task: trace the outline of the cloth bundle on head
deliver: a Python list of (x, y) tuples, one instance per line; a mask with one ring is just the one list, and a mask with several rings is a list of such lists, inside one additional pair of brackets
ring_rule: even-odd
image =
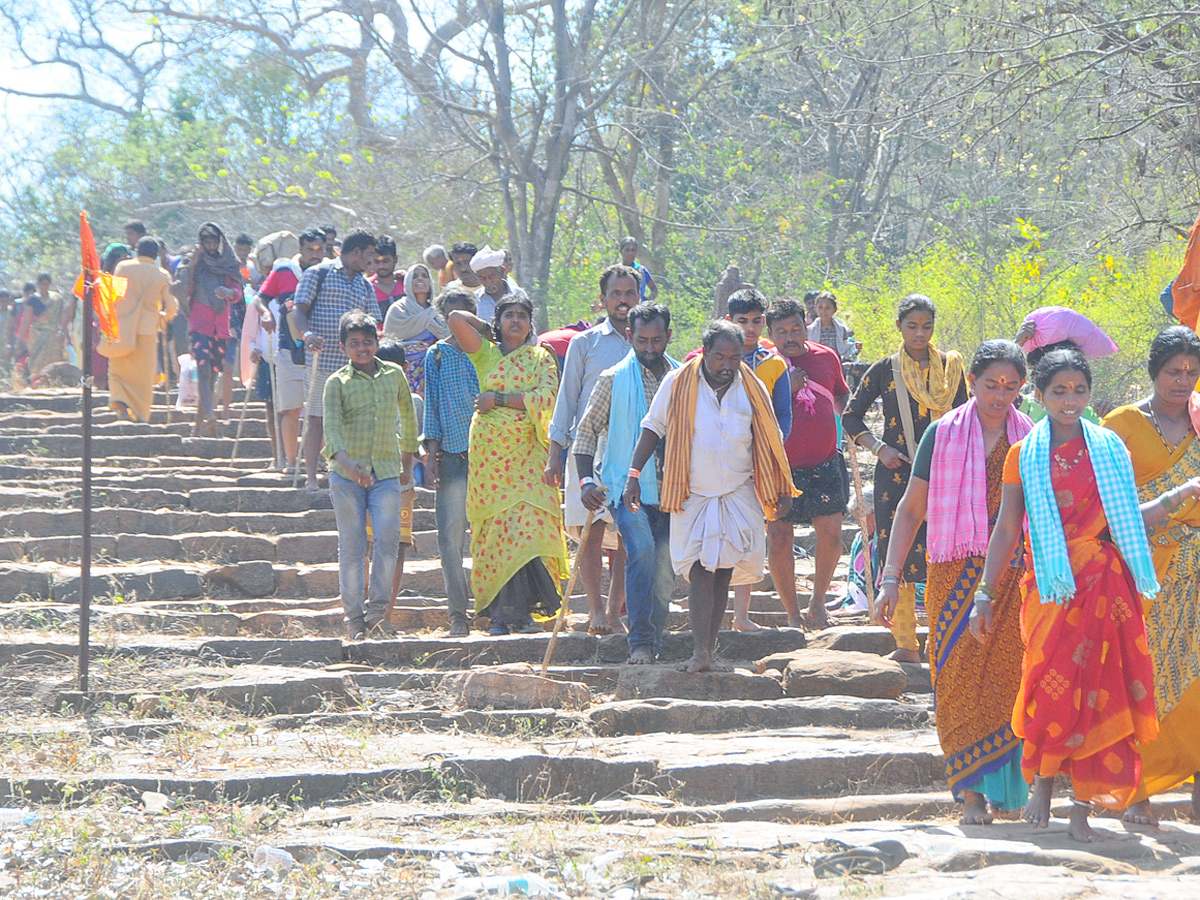
[(1088, 359), (1097, 359), (1115, 353), (1119, 348), (1099, 327), (1085, 316), (1069, 308), (1058, 306), (1047, 306), (1035, 310), (1025, 317), (1023, 324), (1033, 324), (1035, 328), (1033, 337), (1025, 343), (1023, 348), (1026, 352), (1066, 340), (1074, 341)]
[[(1133, 575), (1138, 593), (1151, 600), (1158, 592), (1159, 586), (1138, 498), (1130, 455), (1123, 441), (1115, 432), (1082, 419), (1081, 424), (1106, 520), (1115, 543)], [(1051, 478), (1050, 445), (1051, 424), (1048, 416), (1034, 426), (1022, 443), (1019, 461), (1029, 523), (1030, 542), (1037, 585), (1043, 603), (1053, 602), (1061, 604), (1075, 596), (1076, 587), (1061, 517)]]
[(502, 268), (505, 256), (504, 249), (494, 249), (486, 245), (472, 257), (470, 264), (470, 268), (476, 272), (486, 268)]
[[(987, 455), (981, 422), (977, 413), (977, 401), (973, 396), (966, 404), (950, 411), (938, 423), (929, 479), (927, 525), (929, 559), (933, 562), (943, 562), (986, 554), (990, 535), (987, 499)], [(1025, 437), (1033, 426), (1030, 417), (1010, 407), (1006, 422), (1007, 437), (1010, 446)]]
[[(216, 291), (221, 288), (230, 289), (231, 283), (240, 284), (242, 279), (240, 263), (221, 230), (216, 224), (210, 222), (202, 225), (199, 231), (201, 242), (197, 244), (191, 262), (189, 299), (193, 302), (199, 302), (210, 307), (218, 314), (224, 311), (228, 300), (217, 295)], [(215, 235), (219, 240), (217, 256), (211, 257), (205, 251), (202, 244), (204, 236)]]
[(255, 245), (251, 255), (260, 273), (269, 273), (279, 259), (295, 256), (299, 251), (299, 240), (292, 232), (284, 230), (272, 233), (260, 239)]

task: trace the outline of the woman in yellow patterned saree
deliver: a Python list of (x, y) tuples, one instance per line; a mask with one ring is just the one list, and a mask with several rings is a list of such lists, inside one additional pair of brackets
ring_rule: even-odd
[(493, 326), (465, 311), (452, 311), (448, 325), (477, 370), (481, 389), (471, 427), (466, 511), (472, 532), (472, 582), (477, 615), (490, 618), (492, 635), (541, 631), (532, 620), (553, 617), (561, 604), (560, 583), (569, 573), (559, 491), (541, 480), (549, 445), (548, 429), (557, 390), (557, 371), (554, 357), (545, 349), (532, 344), (532, 303), (522, 295), (508, 295), (498, 303)]
[[(1131, 823), (1153, 825), (1157, 822), (1149, 797), (1178, 786), (1200, 772), (1200, 645), (1200, 502), (1187, 501), (1149, 535), (1157, 577), (1163, 587), (1153, 601), (1144, 601), (1147, 635), (1155, 672), (1155, 695), (1160, 726), (1158, 739), (1140, 746), (1142, 765), (1140, 784), (1124, 817)], [(1153, 385), (1153, 395), (1139, 403), (1118, 408), (1106, 417), (1103, 424), (1117, 433), (1129, 449), (1142, 503), (1200, 475), (1200, 444), (1188, 405), (1200, 407), (1200, 399), (1194, 393), (1200, 373), (1200, 337), (1190, 329), (1176, 325), (1161, 332), (1152, 343), (1148, 366)], [(1200, 788), (1192, 787), (1193, 815), (1200, 815)]]

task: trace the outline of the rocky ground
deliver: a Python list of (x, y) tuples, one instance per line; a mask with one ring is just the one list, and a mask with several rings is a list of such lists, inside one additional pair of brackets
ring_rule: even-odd
[[(79, 399), (76, 391), (0, 395), (0, 822), (0, 897), (265, 897), (454, 898), (523, 892), (564, 897), (644, 898), (759, 897), (1196, 897), (1200, 873), (1200, 837), (1182, 793), (1165, 798), (1157, 831), (1099, 818), (1103, 841), (1083, 847), (1067, 840), (1063, 807), (1047, 832), (1013, 821), (963, 828), (945, 788), (927, 667), (893, 664), (891, 635), (853, 619), (817, 635), (786, 628), (768, 581), (753, 595), (753, 617), (767, 629), (753, 634), (721, 633), (721, 653), (739, 667), (734, 673), (684, 677), (669, 666), (627, 668), (624, 637), (589, 638), (579, 596), (545, 679), (537, 677), (549, 635), (448, 639), (430, 496), (422, 491), (415, 516), (416, 545), (393, 620), (405, 633), (395, 639), (349, 643), (342, 640), (336, 577), (336, 535), (328, 493), (294, 492), (282, 476), (262, 472), (268, 449), (261, 410), (251, 406), (235, 460), (232, 423), (221, 440), (192, 439), (178, 414), (170, 424), (161, 408), (150, 426), (122, 425), (97, 408), (95, 566), (90, 692), (75, 691), (79, 538)], [(823, 872), (825, 856), (883, 841), (896, 841), (854, 859), (885, 874)], [(664, 654), (669, 664), (691, 654), (685, 607), (674, 608)]]

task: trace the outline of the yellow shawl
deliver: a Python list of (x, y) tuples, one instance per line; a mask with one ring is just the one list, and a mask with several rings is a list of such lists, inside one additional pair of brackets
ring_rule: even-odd
[(928, 413), (932, 421), (936, 421), (953, 407), (954, 400), (965, 377), (964, 359), (958, 351), (949, 351), (945, 357), (930, 344), (929, 349), (929, 364), (927, 373), (922, 372), (918, 362), (907, 353), (902, 345), (899, 351), (901, 371), (908, 393), (918, 402), (920, 414)]
[[(752, 409), (752, 453), (755, 491), (768, 519), (776, 520), (778, 499), (784, 496), (796, 497), (800, 494), (793, 484), (779, 428), (770, 399), (761, 383), (745, 363), (740, 364), (741, 379)], [(690, 460), (695, 429), (695, 414), (703, 353), (682, 366), (672, 386), (668, 414), (663, 482), (660, 494), (660, 508), (667, 512), (679, 512), (690, 495)]]

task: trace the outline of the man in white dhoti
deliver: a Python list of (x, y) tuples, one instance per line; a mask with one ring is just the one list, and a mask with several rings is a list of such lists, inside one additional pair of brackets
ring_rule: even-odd
[(660, 507), (671, 514), (670, 546), (674, 570), (689, 580), (689, 615), (694, 641), (694, 654), (680, 669), (689, 672), (726, 670), (715, 658), (716, 637), (726, 609), (730, 584), (754, 583), (761, 579), (766, 547), (761, 518), (775, 519), (789, 511), (795, 493), (781, 435), (765, 386), (741, 360), (744, 339), (741, 329), (729, 321), (713, 321), (704, 329), (702, 354), (665, 376), (642, 424), (642, 434), (634, 452), (622, 499), (633, 512), (640, 504), (640, 472), (661, 440), (666, 439)]

